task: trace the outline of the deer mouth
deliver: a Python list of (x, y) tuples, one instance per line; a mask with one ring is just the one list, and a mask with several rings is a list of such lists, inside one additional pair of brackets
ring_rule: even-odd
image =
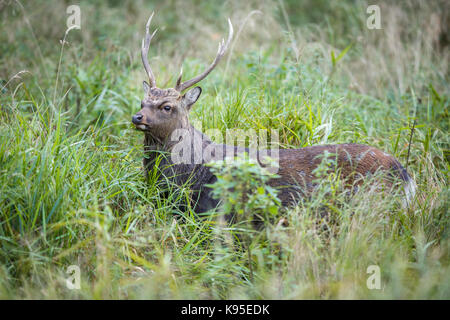
[(150, 130), (150, 126), (149, 126), (145, 124), (136, 124), (135, 126), (137, 130), (144, 131), (148, 131)]

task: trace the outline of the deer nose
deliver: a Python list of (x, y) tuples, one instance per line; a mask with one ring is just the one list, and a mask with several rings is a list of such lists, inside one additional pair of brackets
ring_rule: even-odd
[(132, 122), (135, 124), (140, 124), (143, 118), (143, 115), (141, 114), (137, 114), (132, 117)]

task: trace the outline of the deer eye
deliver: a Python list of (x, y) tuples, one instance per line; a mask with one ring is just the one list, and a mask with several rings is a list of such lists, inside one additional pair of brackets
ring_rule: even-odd
[(163, 106), (163, 109), (166, 111), (170, 111), (171, 110), (171, 106), (167, 105)]

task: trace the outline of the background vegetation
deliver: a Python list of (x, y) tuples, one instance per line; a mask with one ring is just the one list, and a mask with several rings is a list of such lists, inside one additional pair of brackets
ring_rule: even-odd
[[(70, 30), (63, 46), (69, 1), (2, 1), (0, 10), (0, 299), (50, 298), (255, 299), (348, 298), (450, 298), (449, 169), (449, 63), (448, 1), (375, 1), (380, 7), (382, 30), (367, 29), (367, 1), (268, 0), (260, 1), (81, 1), (81, 30)], [(243, 213), (254, 210), (274, 217), (259, 233), (248, 227), (236, 228), (224, 225), (218, 213), (199, 216), (189, 210), (181, 212), (177, 206), (181, 193), (173, 192), (163, 199), (160, 186), (152, 176), (147, 182), (142, 173), (142, 133), (133, 130), (130, 120), (143, 95), (141, 83), (145, 78), (139, 54), (146, 19), (155, 10), (153, 26), (159, 28), (149, 53), (159, 87), (172, 87), (182, 63), (186, 78), (195, 75), (210, 62), (227, 30), (226, 18), (230, 16), (237, 34), (223, 63), (201, 84), (204, 90), (190, 117), (197, 128), (279, 129), (281, 147), (300, 147), (329, 143), (367, 143), (392, 154), (406, 166), (411, 123), (417, 119), (407, 168), (417, 183), (421, 200), (408, 212), (398, 206), (394, 196), (384, 198), (372, 192), (361, 192), (349, 202), (343, 202), (341, 193), (335, 191), (331, 199), (322, 197), (337, 182), (330, 178), (313, 199), (288, 210), (278, 209), (269, 189), (244, 206)], [(232, 179), (253, 185), (264, 176), (246, 163), (232, 171), (218, 168), (224, 182)], [(78, 265), (81, 270), (81, 290), (69, 290), (65, 283), (68, 265)], [(369, 265), (380, 266), (382, 290), (369, 290), (366, 285)], [(324, 204), (332, 209), (332, 220), (322, 220), (319, 213)], [(228, 189), (222, 184), (216, 192)]]

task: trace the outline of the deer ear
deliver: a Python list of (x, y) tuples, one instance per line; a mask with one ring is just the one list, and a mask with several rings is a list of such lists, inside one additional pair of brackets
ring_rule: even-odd
[(202, 91), (201, 87), (197, 87), (199, 86), (195, 87), (184, 94), (183, 99), (185, 105), (188, 110), (190, 109), (193, 104), (197, 101)]
[(150, 89), (150, 85), (145, 81), (143, 81), (143, 88), (145, 92), (145, 94), (149, 94), (148, 93)]

